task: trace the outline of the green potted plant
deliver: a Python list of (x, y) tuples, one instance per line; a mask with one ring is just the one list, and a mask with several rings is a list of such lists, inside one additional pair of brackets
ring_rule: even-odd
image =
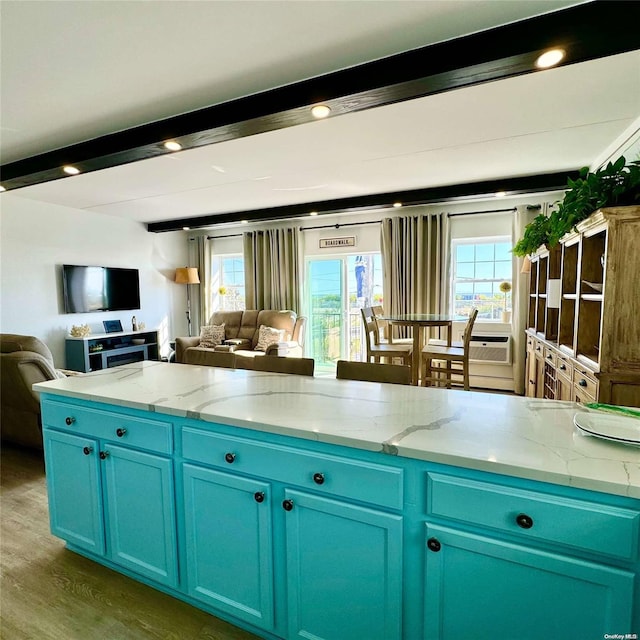
[(567, 190), (557, 209), (548, 217), (540, 214), (526, 227), (522, 238), (517, 242), (513, 250), (514, 255), (523, 257), (534, 252), (542, 245), (555, 246), (563, 236), (599, 208), (640, 204), (640, 161), (627, 164), (623, 155), (618, 160), (590, 173), (587, 167), (581, 169), (579, 177), (574, 180), (568, 179)]

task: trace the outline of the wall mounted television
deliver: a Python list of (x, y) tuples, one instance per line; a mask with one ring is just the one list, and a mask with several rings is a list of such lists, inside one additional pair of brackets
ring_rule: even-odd
[(79, 313), (111, 311), (136, 310), (140, 309), (139, 279), (139, 271), (135, 269), (95, 266), (62, 265), (64, 313)]

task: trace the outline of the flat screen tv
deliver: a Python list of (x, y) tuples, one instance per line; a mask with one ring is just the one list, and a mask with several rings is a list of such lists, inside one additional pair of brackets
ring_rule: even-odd
[(106, 311), (140, 310), (139, 279), (139, 273), (137, 269), (120, 268), (94, 266), (62, 265), (64, 309), (65, 313), (80, 313)]

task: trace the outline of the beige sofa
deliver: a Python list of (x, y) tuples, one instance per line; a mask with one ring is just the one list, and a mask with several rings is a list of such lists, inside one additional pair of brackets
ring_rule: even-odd
[[(180, 363), (211, 366), (229, 366), (230, 361), (229, 354), (234, 353), (238, 355), (251, 357), (266, 355), (294, 357), (302, 357), (307, 318), (297, 316), (295, 312), (288, 310), (247, 310), (243, 311), (216, 311), (209, 320), (208, 325), (225, 325), (225, 339), (223, 343), (212, 348), (199, 346), (201, 337), (176, 337), (176, 362)], [(260, 325), (285, 330), (284, 340), (269, 346), (265, 352), (255, 350), (258, 343)]]
[(55, 369), (52, 355), (48, 347), (36, 337), (11, 334), (0, 334), (0, 341), (0, 432), (2, 440), (28, 447), (39, 449), (43, 447), (39, 394), (31, 389), (34, 383), (66, 377), (63, 373)]

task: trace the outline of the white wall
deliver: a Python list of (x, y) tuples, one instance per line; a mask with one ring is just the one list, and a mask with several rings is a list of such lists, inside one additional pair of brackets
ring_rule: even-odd
[[(33, 335), (44, 341), (51, 350), (57, 367), (65, 367), (64, 339), (72, 325), (89, 323), (93, 333), (103, 333), (102, 321), (106, 319), (121, 319), (124, 330), (131, 330), (131, 316), (145, 323), (147, 329), (159, 329), (161, 333), (161, 347), (163, 354), (168, 353), (168, 341), (179, 335), (186, 335), (186, 293), (184, 287), (173, 282), (175, 268), (187, 263), (187, 245), (183, 232), (156, 234), (148, 233), (143, 225), (107, 215), (29, 200), (5, 192), (0, 198), (0, 332)], [(63, 314), (61, 267), (65, 263), (137, 268), (140, 272), (141, 309), (137, 311)]]

